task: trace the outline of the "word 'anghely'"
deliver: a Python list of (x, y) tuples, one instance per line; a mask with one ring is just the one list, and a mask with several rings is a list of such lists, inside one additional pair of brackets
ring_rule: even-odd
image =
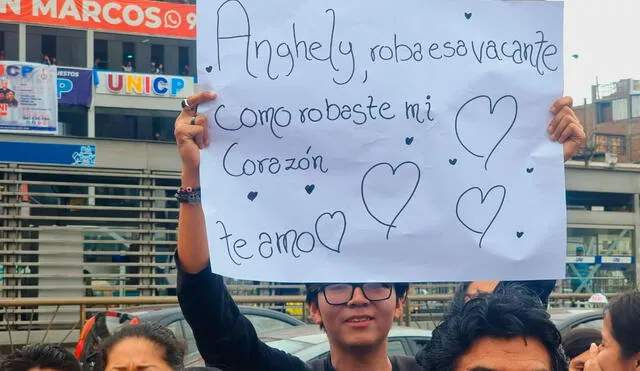
[(239, 39), (247, 42), (240, 44), (244, 49), (245, 66), (247, 74), (254, 78), (267, 77), (271, 80), (278, 80), (283, 76), (287, 77), (291, 75), (298, 64), (303, 62), (328, 64), (332, 71), (339, 76), (332, 79), (335, 84), (342, 85), (349, 83), (353, 78), (356, 66), (353, 44), (351, 41), (335, 41), (336, 17), (334, 9), (326, 9), (325, 13), (330, 17), (330, 25), (327, 29), (326, 39), (320, 40), (306, 40), (299, 35), (294, 21), (291, 26), (291, 40), (276, 41), (267, 39), (257, 40), (252, 37), (252, 30), (249, 14), (240, 1), (225, 1), (217, 10), (217, 29), (216, 42), (218, 58), (217, 62), (219, 71), (223, 71), (223, 62), (220, 57), (222, 48), (228, 53), (230, 45), (227, 41)]

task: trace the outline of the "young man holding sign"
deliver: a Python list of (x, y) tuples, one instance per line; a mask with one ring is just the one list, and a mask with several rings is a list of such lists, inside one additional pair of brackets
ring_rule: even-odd
[[(216, 99), (216, 94), (203, 92), (184, 101), (183, 110), (175, 125), (175, 134), (182, 165), (182, 189), (177, 196), (181, 202), (178, 239), (177, 263), (178, 269), (178, 297), (186, 319), (193, 330), (198, 347), (207, 365), (236, 370), (373, 370), (395, 371), (420, 369), (416, 361), (406, 357), (389, 357), (387, 353), (387, 335), (393, 323), (402, 313), (402, 302), (407, 290), (407, 284), (386, 284), (382, 283), (309, 285), (308, 299), (313, 320), (326, 330), (330, 346), (330, 358), (307, 364), (292, 356), (268, 346), (260, 341), (253, 326), (239, 311), (225, 287), (222, 277), (211, 272), (209, 252), (204, 215), (200, 200), (200, 150), (211, 144), (205, 116), (196, 115), (197, 105)], [(565, 160), (573, 155), (584, 140), (584, 133), (571, 108), (571, 98), (562, 98), (551, 108), (555, 117), (548, 130), (553, 140), (564, 143)]]

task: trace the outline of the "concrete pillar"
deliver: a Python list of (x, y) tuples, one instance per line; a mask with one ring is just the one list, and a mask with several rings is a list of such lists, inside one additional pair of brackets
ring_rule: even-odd
[(22, 23), (18, 25), (18, 60), (22, 62), (26, 61), (27, 48), (26, 25)]
[(86, 64), (87, 68), (94, 68), (94, 37), (95, 33), (94, 30), (87, 30), (86, 33)]

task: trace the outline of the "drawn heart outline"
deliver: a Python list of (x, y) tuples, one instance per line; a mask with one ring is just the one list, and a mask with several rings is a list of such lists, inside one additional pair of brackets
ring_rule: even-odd
[(465, 17), (468, 21), (472, 16), (472, 13), (468, 12), (465, 12)]
[(488, 162), (495, 151), (512, 129), (517, 119), (518, 113), (518, 103), (515, 97), (511, 95), (505, 95), (501, 97), (493, 103), (491, 97), (484, 95), (480, 95), (469, 100), (463, 104), (456, 114), (455, 121), (455, 131), (458, 142), (460, 143), (465, 150), (474, 156), (480, 158), (485, 158), (485, 155), (481, 155), (474, 152), (465, 145), (460, 137), (458, 125), (459, 117), (461, 113), (467, 105), (479, 99), (487, 99), (489, 103), (489, 113), (493, 115), (498, 104), (503, 100), (509, 98), (513, 100), (515, 107), (515, 111), (513, 119), (507, 130), (505, 132), (493, 147), (485, 160), (484, 168), (486, 171)]
[(211, 73), (213, 68), (213, 66), (207, 66), (205, 69), (207, 73)]
[(413, 143), (414, 139), (414, 137), (406, 137), (405, 140), (405, 142), (407, 145), (411, 145)]
[(519, 239), (523, 237), (524, 234), (525, 233), (520, 231), (516, 233), (517, 238)]
[[(479, 243), (479, 248), (482, 248), (482, 243), (486, 234), (489, 230), (503, 207), (506, 196), (506, 188), (501, 185), (496, 185), (488, 190), (485, 195), (481, 188), (477, 187), (472, 187), (468, 189), (460, 195), (456, 204), (456, 216), (462, 225), (471, 231), (477, 234), (481, 234), (482, 236)], [(499, 207), (496, 211), (491, 220), (483, 231), (479, 231), (474, 229), (465, 223), (460, 215), (460, 204), (462, 200), (469, 192), (476, 191), (480, 192), (480, 204), (482, 205), (493, 191), (498, 189), (502, 190), (502, 195)]]
[(457, 161), (457, 158), (453, 158), (455, 159), (449, 159), (450, 166), (451, 165), (453, 166), (456, 165)]
[[(340, 253), (341, 244), (347, 229), (347, 223), (345, 214), (341, 211), (336, 211), (332, 213), (327, 212), (320, 215), (317, 219), (315, 223), (315, 231), (319, 242), (326, 248), (330, 250), (335, 252)], [(337, 248), (333, 248), (327, 245), (322, 238), (321, 234), (318, 229), (318, 224), (319, 226), (320, 221), (327, 217), (332, 220), (337, 215), (341, 216), (342, 220), (342, 226), (343, 224), (342, 232), (339, 239), (337, 244)]]
[[(409, 161), (406, 161), (401, 163), (394, 168), (390, 163), (379, 163), (371, 167), (363, 176), (361, 184), (361, 194), (362, 200), (367, 211), (372, 218), (382, 225), (388, 227), (386, 235), (388, 241), (391, 228), (397, 228), (394, 224), (397, 219), (408, 205), (415, 193), (420, 182), (421, 173), (419, 166), (413, 162)], [(417, 179), (411, 193), (403, 205), (394, 217), (391, 222), (387, 224), (374, 215), (370, 209), (364, 195), (365, 182), (369, 174), (375, 169), (381, 166), (385, 166), (391, 168), (391, 174), (395, 175), (400, 168), (404, 166), (414, 166), (417, 171)]]
[(533, 173), (534, 169), (535, 168), (528, 168), (526, 169), (527, 173)]
[(247, 197), (250, 201), (254, 201), (257, 196), (258, 196), (258, 192), (254, 191), (252, 191), (248, 193)]

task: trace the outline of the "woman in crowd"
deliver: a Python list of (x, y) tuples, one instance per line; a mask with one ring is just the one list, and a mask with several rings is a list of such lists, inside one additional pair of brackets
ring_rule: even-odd
[(185, 350), (183, 345), (178, 341), (172, 331), (164, 327), (153, 324), (136, 324), (126, 326), (107, 339), (101, 346), (99, 357), (99, 364), (102, 370), (115, 371), (133, 371), (145, 369), (160, 371), (183, 370)]
[(590, 356), (589, 351), (592, 344), (601, 344), (602, 339), (600, 330), (589, 328), (577, 328), (569, 332), (563, 337), (562, 344), (566, 355), (570, 361), (570, 370), (583, 370), (585, 362), (589, 359)]
[(629, 371), (640, 370), (640, 292), (636, 291), (624, 294), (613, 302), (606, 311), (602, 333), (602, 343), (599, 347), (594, 344), (591, 345), (590, 358), (585, 364), (584, 371)]

